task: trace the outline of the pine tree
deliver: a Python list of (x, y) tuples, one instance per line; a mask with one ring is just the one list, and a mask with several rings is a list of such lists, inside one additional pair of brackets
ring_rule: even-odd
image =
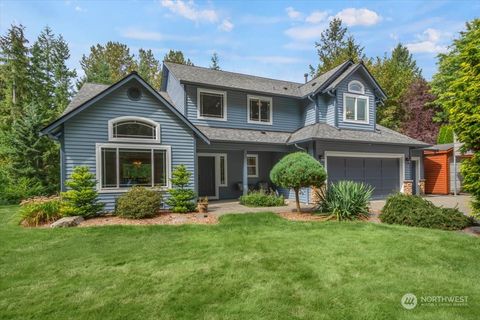
[(140, 76), (156, 89), (159, 90), (161, 85), (162, 74), (161, 71), (160, 62), (154, 57), (153, 52), (149, 49), (150, 50), (139, 49), (139, 56), (137, 64), (138, 64), (138, 72)]
[(15, 118), (22, 115), (23, 109), (29, 101), (29, 90), (30, 84), (29, 71), (29, 54), (28, 41), (25, 37), (24, 33), (25, 29), (23, 25), (12, 25), (5, 35), (0, 38), (0, 87), (2, 91), (0, 94), (0, 128), (7, 131)]
[(335, 18), (329, 23), (329, 27), (321, 33), (320, 42), (315, 42), (315, 46), (319, 59), (319, 63), (317, 67), (309, 66), (310, 72), (312, 77), (325, 72), (337, 66), (343, 62), (349, 59), (353, 60), (355, 62), (366, 59), (363, 52), (364, 48), (359, 45), (355, 40), (353, 36), (347, 34), (348, 28), (343, 26), (341, 19)]
[(194, 65), (190, 60), (189, 58), (185, 59), (183, 52), (179, 50), (177, 51), (173, 50), (169, 50), (169, 51), (164, 57), (164, 62), (171, 62), (175, 63), (188, 65), (192, 66)]
[(106, 45), (102, 45), (98, 44), (90, 48), (89, 56), (83, 55), (80, 64), (85, 74), (85, 76), (77, 83), (77, 87), (81, 87), (84, 82), (88, 82), (108, 84), (112, 84), (124, 77), (129, 73), (137, 68), (136, 62), (127, 45), (117, 42), (108, 41)]
[(172, 171), (172, 175), (171, 182), (174, 188), (167, 191), (170, 195), (166, 202), (171, 208), (173, 212), (183, 213), (190, 212), (195, 210), (195, 205), (193, 201), (195, 197), (194, 191), (188, 188), (190, 181), (191, 174), (184, 165), (179, 165)]
[(53, 67), (55, 83), (54, 98), (55, 113), (58, 115), (62, 113), (65, 109), (73, 96), (73, 80), (77, 75), (75, 69), (68, 69), (67, 62), (70, 57), (70, 51), (66, 42), (61, 35), (56, 38), (54, 43), (53, 60)]
[(219, 65), (219, 57), (217, 53), (215, 52), (214, 52), (211, 58), (211, 60), (210, 69), (217, 70), (221, 70), (221, 69)]

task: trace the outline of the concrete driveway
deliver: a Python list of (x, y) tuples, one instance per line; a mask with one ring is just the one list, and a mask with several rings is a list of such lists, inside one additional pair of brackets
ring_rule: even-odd
[[(466, 214), (470, 214), (472, 210), (471, 209), (470, 204), (471, 196), (464, 194), (455, 196), (451, 195), (445, 196), (441, 196), (429, 195), (424, 197), (438, 206), (442, 206), (448, 208), (452, 208), (456, 207), (462, 212)], [(379, 212), (383, 207), (385, 203), (385, 200), (370, 201), (371, 210), (374, 212)]]

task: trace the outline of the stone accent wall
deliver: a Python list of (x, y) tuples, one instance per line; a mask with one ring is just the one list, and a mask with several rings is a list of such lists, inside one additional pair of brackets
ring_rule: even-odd
[(407, 195), (412, 195), (413, 191), (413, 181), (411, 180), (404, 180), (403, 185), (403, 193)]
[(425, 179), (420, 179), (418, 184), (419, 186), (419, 191), (420, 195), (425, 195)]

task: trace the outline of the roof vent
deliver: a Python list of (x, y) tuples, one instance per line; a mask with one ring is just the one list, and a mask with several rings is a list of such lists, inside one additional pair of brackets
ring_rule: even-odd
[(284, 90), (288, 90), (288, 89), (285, 85), (283, 88)]
[(314, 82), (311, 84), (312, 87), (316, 85), (318, 83)]
[(261, 131), (262, 134), (266, 134), (266, 132), (265, 131)]

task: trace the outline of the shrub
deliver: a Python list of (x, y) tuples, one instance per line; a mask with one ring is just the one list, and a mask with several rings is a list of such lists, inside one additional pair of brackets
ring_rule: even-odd
[(8, 177), (0, 178), (0, 204), (18, 204), (22, 199), (26, 199), (31, 198), (35, 196), (40, 196), (46, 194), (46, 190), (38, 180), (24, 177), (14, 180)]
[(76, 166), (74, 169), (69, 180), (66, 181), (66, 186), (71, 189), (62, 193), (62, 200), (61, 214), (67, 216), (75, 216), (92, 217), (98, 215), (103, 210), (104, 204), (99, 202), (98, 198), (98, 194), (95, 188), (96, 184), (95, 178), (87, 166)]
[(52, 196), (50, 197), (38, 197), (30, 198), (25, 200), (20, 203), (21, 207), (20, 212), (23, 224), (29, 226), (37, 226), (40, 224), (49, 223), (53, 222), (61, 217), (60, 210), (61, 202), (59, 196)]
[(407, 195), (398, 193), (389, 197), (380, 215), (381, 221), (385, 223), (430, 228), (449, 230), (455, 230), (462, 229), (472, 224), (472, 219), (464, 215), (457, 209), (437, 207), (431, 202), (418, 196)]
[(462, 161), (461, 168), (461, 172), (463, 176), (462, 188), (466, 191), (471, 193), (472, 197), (471, 205), (473, 210), (472, 214), (478, 218), (480, 218), (480, 153), (478, 150), (470, 159), (466, 158)]
[(270, 173), (270, 178), (273, 183), (281, 187), (293, 189), (295, 193), (297, 212), (300, 212), (299, 192), (301, 188), (313, 186), (316, 187), (320, 187), (324, 184), (326, 177), (326, 173), (323, 167), (316, 159), (304, 152), (296, 152), (284, 156), (272, 169)]
[(143, 187), (136, 186), (133, 187), (127, 192), (118, 198), (115, 211), (118, 216), (135, 219), (147, 218), (155, 216), (160, 208), (162, 197), (160, 192), (149, 190)]
[(362, 216), (365, 216), (369, 214), (368, 205), (374, 189), (368, 185), (351, 181), (339, 181), (339, 182), (329, 185), (327, 189), (322, 188), (317, 191), (316, 190), (319, 201), (319, 210), (322, 212), (329, 212), (336, 216), (337, 220), (351, 220), (356, 219)]
[(268, 192), (262, 189), (258, 191), (251, 191), (246, 195), (240, 196), (240, 204), (253, 207), (266, 207), (281, 206), (285, 205), (285, 201), (282, 195), (278, 196), (273, 192)]
[(179, 165), (173, 170), (172, 175), (171, 182), (174, 188), (169, 190), (170, 198), (165, 202), (170, 206), (172, 211), (178, 213), (182, 213), (191, 212), (195, 210), (196, 206), (193, 200), (195, 198), (195, 194), (193, 190), (187, 188), (190, 182), (191, 173), (187, 169), (185, 165)]
[(454, 143), (454, 137), (453, 130), (452, 126), (448, 125), (442, 125), (440, 128), (437, 139), (437, 143), (440, 144)]

